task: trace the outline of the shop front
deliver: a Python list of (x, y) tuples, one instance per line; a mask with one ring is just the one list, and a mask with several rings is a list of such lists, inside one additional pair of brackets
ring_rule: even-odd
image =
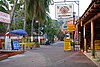
[(88, 50), (91, 50), (91, 54), (94, 58), (95, 56), (95, 52), (96, 50), (100, 50), (100, 0), (95, 0), (91, 2), (91, 3), (85, 12), (79, 19), (78, 21), (79, 25), (78, 26), (80, 34), (80, 39), (79, 37), (80, 41), (79, 39), (81, 45), (80, 46), (82, 51), (83, 49), (83, 52), (88, 52)]

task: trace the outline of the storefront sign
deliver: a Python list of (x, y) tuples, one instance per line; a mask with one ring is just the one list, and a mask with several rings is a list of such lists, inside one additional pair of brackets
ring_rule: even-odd
[(73, 5), (71, 4), (58, 4), (58, 6), (57, 4), (55, 9), (57, 10), (55, 10), (56, 14), (56, 18), (64, 18), (73, 17)]
[(72, 32), (75, 31), (75, 25), (72, 24), (67, 26), (67, 30), (68, 32)]
[(0, 22), (10, 23), (10, 15), (6, 13), (0, 11)]

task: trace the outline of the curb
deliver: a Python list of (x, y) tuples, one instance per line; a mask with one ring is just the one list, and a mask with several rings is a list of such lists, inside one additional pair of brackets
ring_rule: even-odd
[(6, 52), (1, 52), (0, 59), (0, 61), (8, 58), (9, 57), (19, 54), (22, 54), (24, 52), (22, 51), (18, 51), (8, 52), (4, 51)]
[(99, 67), (100, 67), (100, 66), (97, 62), (96, 64), (96, 61), (95, 61), (85, 53), (83, 53), (84, 55), (88, 57), (91, 61)]
[(0, 55), (0, 61), (8, 58), (8, 55), (6, 54), (2, 54), (4, 55)]

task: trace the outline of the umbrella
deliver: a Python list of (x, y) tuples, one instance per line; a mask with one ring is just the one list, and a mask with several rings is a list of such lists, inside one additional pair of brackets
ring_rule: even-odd
[(27, 35), (27, 32), (25, 30), (19, 29), (18, 30), (14, 30), (10, 32), (11, 34), (22, 35)]

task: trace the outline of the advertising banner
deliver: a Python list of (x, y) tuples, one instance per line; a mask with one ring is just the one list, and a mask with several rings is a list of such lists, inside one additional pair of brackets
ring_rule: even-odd
[(54, 7), (56, 7), (55, 10), (56, 14), (55, 12), (56, 15), (56, 18), (64, 18), (73, 17), (73, 4), (59, 4)]
[(73, 24), (71, 24), (67, 26), (67, 30), (68, 32), (72, 32), (75, 31), (75, 25)]
[(72, 18), (67, 19), (67, 25), (73, 24), (73, 17), (70, 17)]
[(69, 50), (71, 50), (71, 46), (70, 39), (68, 39), (64, 38), (64, 51)]
[(74, 37), (74, 40), (78, 40), (78, 35), (79, 37), (78, 32), (78, 26), (76, 25)]
[(12, 41), (12, 50), (19, 50), (20, 49), (20, 45), (18, 41)]
[(0, 11), (0, 22), (10, 23), (10, 15), (6, 13)]

